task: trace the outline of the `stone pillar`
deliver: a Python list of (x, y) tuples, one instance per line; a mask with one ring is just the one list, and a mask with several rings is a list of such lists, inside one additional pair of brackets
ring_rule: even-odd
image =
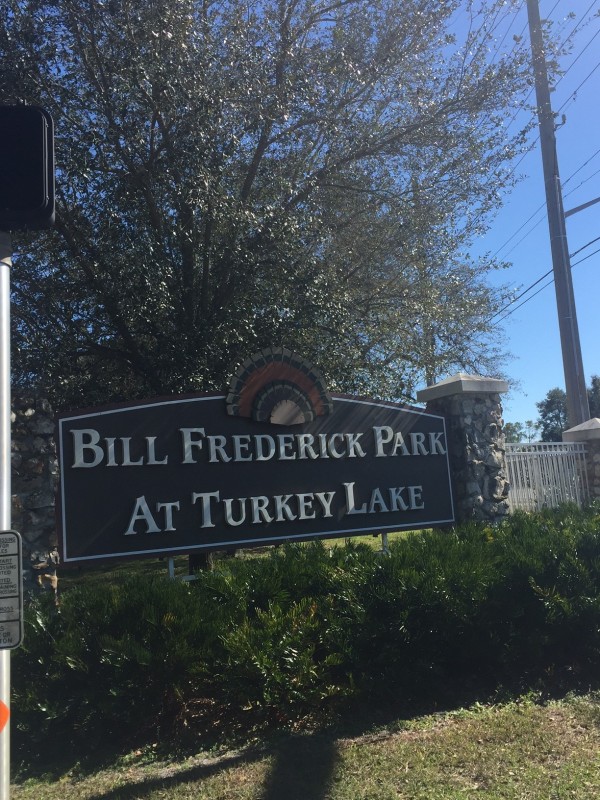
[(56, 592), (58, 558), (55, 513), (55, 499), (58, 476), (58, 470), (54, 432), (55, 428), (53, 411), (47, 400), (28, 395), (13, 393), (12, 406), (12, 527), (22, 535), (23, 545), (24, 587), (29, 590), (44, 589)]
[(586, 448), (586, 467), (589, 491), (591, 500), (600, 499), (600, 418), (593, 418), (564, 432), (562, 438), (564, 442), (577, 442), (584, 443)]
[(479, 377), (460, 373), (417, 393), (418, 402), (425, 402), (427, 412), (443, 416), (446, 420), (450, 465), (457, 523), (472, 520), (496, 523), (508, 514), (508, 484), (505, 457), (502, 410), (500, 394), (509, 390), (506, 381)]

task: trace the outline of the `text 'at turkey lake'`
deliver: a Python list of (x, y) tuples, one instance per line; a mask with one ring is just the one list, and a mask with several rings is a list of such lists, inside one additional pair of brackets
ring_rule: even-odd
[(411, 407), (333, 395), (331, 413), (300, 424), (280, 425), (227, 415), (223, 395), (195, 395), (71, 413), (58, 417), (58, 433), (61, 478), (60, 501), (60, 540), (65, 562), (253, 545), (447, 524), (454, 519), (444, 418)]

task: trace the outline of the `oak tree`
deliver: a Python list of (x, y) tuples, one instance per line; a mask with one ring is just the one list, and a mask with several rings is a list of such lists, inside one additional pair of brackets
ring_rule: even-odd
[(473, 263), (467, 255), (470, 242), (481, 233), (511, 179), (512, 159), (523, 145), (524, 132), (507, 130), (512, 109), (522, 103), (529, 81), (526, 46), (517, 41), (502, 49), (493, 36), (508, 4), (491, 0), (481, 5), (446, 0), (5, 0), (0, 10), (0, 101), (25, 101), (46, 107), (56, 120), (57, 218), (53, 232), (14, 237), (14, 365), (16, 381), (44, 385), (62, 405), (193, 390), (222, 389), (234, 365), (262, 347), (287, 345), (322, 367), (331, 388), (408, 399), (419, 382), (455, 368), (493, 371), (497, 354), (489, 318), (506, 301), (502, 290), (489, 288), (485, 274), (496, 266), (491, 258)]

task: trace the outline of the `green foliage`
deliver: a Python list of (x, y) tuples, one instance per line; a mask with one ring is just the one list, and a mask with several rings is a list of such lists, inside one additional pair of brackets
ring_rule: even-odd
[(508, 443), (518, 443), (524, 440), (525, 433), (523, 424), (519, 422), (514, 423), (508, 422), (503, 425), (503, 430), (505, 437), (505, 441)]
[(31, 747), (53, 736), (76, 747), (82, 735), (88, 744), (103, 738), (140, 740), (207, 728), (217, 718), (222, 729), (231, 724), (292, 724), (299, 719), (325, 715), (353, 697), (365, 699), (381, 693), (406, 703), (446, 703), (468, 691), (485, 695), (497, 689), (570, 688), (597, 683), (600, 666), (600, 514), (597, 507), (584, 511), (567, 507), (534, 515), (516, 514), (498, 527), (465, 526), (452, 530), (415, 533), (395, 542), (385, 556), (358, 542), (327, 550), (321, 543), (281, 546), (263, 558), (222, 560), (212, 572), (199, 572), (197, 581), (188, 584), (143, 576), (87, 589), (85, 583), (65, 592), (58, 611), (42, 598), (28, 607), (25, 646), (15, 653), (15, 704), (19, 709), (16, 737)]
[(545, 442), (558, 442), (562, 441), (562, 432), (568, 428), (567, 401), (565, 391), (557, 387), (550, 390), (544, 399), (536, 404), (539, 414), (539, 422), (541, 430), (541, 440)]
[(591, 383), (587, 390), (590, 413), (591, 418), (600, 417), (600, 376), (594, 374), (591, 378)]
[(535, 440), (536, 434), (541, 426), (531, 420), (526, 420), (524, 424), (519, 422), (515, 423), (505, 423), (503, 429), (507, 443), (512, 443), (531, 442)]
[(0, 6), (0, 101), (16, 98), (48, 108), (56, 121), (57, 221), (53, 232), (16, 238), (12, 285), (14, 296), (14, 369), (17, 380), (44, 384), (55, 404), (80, 405), (128, 397), (224, 388), (234, 365), (265, 346), (286, 345), (320, 366), (333, 389), (407, 398), (420, 380), (456, 368), (483, 371), (497, 366), (495, 330), (489, 321), (507, 300), (505, 290), (493, 290), (484, 278), (499, 265), (487, 258), (472, 263), (467, 252), (514, 179), (512, 163), (525, 146), (526, 132), (506, 133), (507, 112), (529, 93), (529, 54), (525, 43), (511, 42), (497, 52), (495, 19), (506, 10), (504, 0), (458, 6), (454, 0), (300, 0), (265, 0), (259, 3), (179, 1), (5, 0)]
[(89, 591), (83, 585), (66, 592), (58, 614), (43, 597), (28, 609), (28, 642), (24, 650), (19, 680), (24, 692), (25, 706), (42, 713), (46, 719), (67, 725), (66, 737), (79, 736), (82, 729), (93, 739), (107, 735), (120, 737), (124, 723), (138, 729), (167, 720), (185, 712), (185, 702), (193, 685), (195, 694), (211, 679), (207, 670), (224, 623), (215, 603), (210, 617), (206, 617), (188, 586), (175, 582), (137, 577), (123, 583)]
[[(561, 388), (555, 388), (550, 390), (541, 402), (536, 403), (539, 413), (538, 426), (541, 430), (541, 440), (545, 442), (562, 442), (562, 433), (569, 427), (568, 418), (566, 393)], [(590, 385), (587, 389), (587, 393), (591, 418), (600, 417), (600, 376), (592, 375)]]

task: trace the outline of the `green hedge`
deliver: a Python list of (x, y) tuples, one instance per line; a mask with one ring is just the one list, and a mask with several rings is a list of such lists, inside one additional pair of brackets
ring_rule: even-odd
[(66, 747), (84, 741), (157, 738), (186, 728), (197, 730), (222, 722), (289, 723), (306, 716), (319, 716), (352, 698), (368, 699), (382, 693), (411, 702), (428, 699), (442, 704), (468, 687), (485, 693), (503, 686), (515, 691), (543, 684), (573, 688), (595, 682), (600, 674), (600, 509), (567, 509), (535, 515), (516, 514), (499, 527), (466, 526), (451, 530), (413, 533), (392, 546), (387, 557), (356, 541), (329, 550), (321, 543), (280, 547), (262, 558), (225, 560), (191, 584), (144, 576), (99, 586), (82, 584), (64, 593), (58, 611), (45, 597), (28, 607), (25, 645), (15, 653), (13, 670), (15, 738), (28, 746), (53, 738)]

